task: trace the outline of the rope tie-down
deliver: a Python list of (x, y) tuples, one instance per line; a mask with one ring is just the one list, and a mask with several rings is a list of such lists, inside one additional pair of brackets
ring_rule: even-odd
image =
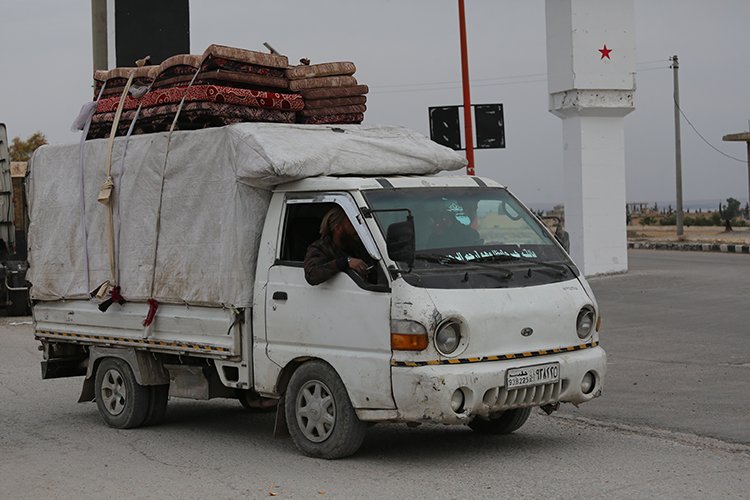
[(142, 323), (145, 328), (142, 338), (147, 338), (151, 336), (154, 321), (159, 305), (157, 301), (154, 297), (157, 264), (162, 211), (164, 195), (164, 187), (171, 141), (172, 135), (175, 129), (186, 99), (188, 91), (192, 86), (201, 70), (200, 64), (194, 74), (191, 80), (184, 90), (183, 96), (179, 104), (167, 135), (166, 149), (162, 166), (159, 198), (157, 210), (156, 229), (152, 266), (152, 272), (150, 290), (150, 297), (147, 301), (149, 308), (146, 317)]
[[(117, 281), (117, 266), (115, 252), (115, 241), (113, 195), (115, 186), (111, 173), (114, 141), (126, 99), (135, 75), (135, 68), (130, 73), (120, 98), (108, 140), (105, 167), (105, 177), (96, 200), (106, 206), (108, 211), (106, 223), (110, 271), (110, 278), (104, 282), (91, 292), (91, 296), (102, 300), (98, 307), (102, 312), (106, 312), (113, 302), (123, 305), (127, 300), (121, 295), (121, 289)], [(136, 67), (142, 67), (148, 62), (148, 57), (136, 61)]]

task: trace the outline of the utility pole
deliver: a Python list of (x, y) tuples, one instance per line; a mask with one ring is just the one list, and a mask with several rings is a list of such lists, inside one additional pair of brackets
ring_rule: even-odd
[(674, 92), (674, 111), (675, 133), (675, 161), (676, 183), (676, 233), (678, 237), (683, 236), (684, 232), (683, 223), (683, 207), (682, 184), (681, 151), (680, 122), (679, 91), (678, 71), (679, 67), (678, 56), (674, 55), (668, 60), (672, 61)]
[(467, 174), (471, 176), (475, 175), (474, 166), (473, 134), (471, 112), (471, 105), (469, 75), (468, 64), (468, 55), (464, 6), (464, 0), (458, 0), (460, 32), (461, 62), (462, 70), (463, 94), (464, 123), (465, 135), (465, 144), (467, 163)]

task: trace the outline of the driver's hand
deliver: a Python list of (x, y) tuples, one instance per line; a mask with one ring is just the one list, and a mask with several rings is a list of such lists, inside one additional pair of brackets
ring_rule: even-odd
[(365, 277), (367, 273), (367, 264), (363, 260), (356, 258), (352, 258), (349, 262), (349, 268), (357, 272), (360, 276)]

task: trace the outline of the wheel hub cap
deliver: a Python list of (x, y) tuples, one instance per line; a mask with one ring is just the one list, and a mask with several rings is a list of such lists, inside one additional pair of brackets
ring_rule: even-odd
[(313, 380), (306, 383), (299, 392), (296, 401), (296, 413), (298, 426), (306, 438), (313, 442), (323, 442), (332, 434), (335, 424), (336, 418), (334, 399), (328, 387), (320, 381)]
[(122, 375), (119, 371), (110, 368), (104, 375), (101, 386), (101, 397), (105, 407), (110, 414), (114, 415), (118, 415), (124, 410), (127, 400), (127, 392)]

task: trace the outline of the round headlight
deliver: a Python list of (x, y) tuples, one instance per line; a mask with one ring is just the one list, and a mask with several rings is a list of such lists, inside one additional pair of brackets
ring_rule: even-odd
[(578, 315), (576, 328), (578, 337), (582, 339), (586, 338), (591, 334), (595, 324), (595, 312), (593, 307), (587, 305), (582, 308)]
[(437, 349), (441, 354), (448, 355), (454, 352), (458, 348), (461, 339), (460, 328), (458, 324), (453, 322), (446, 322), (438, 328), (435, 338), (435, 344)]

